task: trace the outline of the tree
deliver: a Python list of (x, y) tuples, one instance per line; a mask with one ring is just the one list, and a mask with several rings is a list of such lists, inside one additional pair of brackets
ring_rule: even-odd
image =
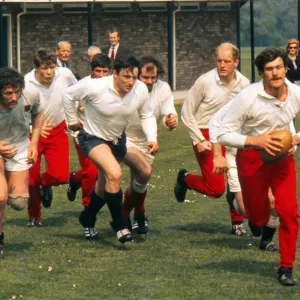
[[(298, 26), (297, 21), (297, 10), (298, 0), (253, 0), (254, 14), (254, 24), (255, 46), (259, 47), (270, 46), (283, 46), (289, 38), (297, 38), (297, 30)], [(245, 47), (250, 46), (250, 2), (248, 1), (241, 9), (241, 45)]]

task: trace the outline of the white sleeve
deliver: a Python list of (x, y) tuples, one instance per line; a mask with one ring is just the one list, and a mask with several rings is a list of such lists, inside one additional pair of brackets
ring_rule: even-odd
[(181, 114), (181, 118), (185, 126), (188, 128), (190, 137), (194, 142), (198, 143), (205, 140), (205, 139), (200, 130), (196, 120), (195, 117), (196, 112), (204, 96), (205, 88), (203, 84), (201, 84), (200, 79), (198, 79), (189, 91), (185, 100), (182, 107)]
[(245, 121), (247, 117), (246, 109), (243, 104), (244, 100), (243, 98), (238, 96), (230, 102), (230, 113), (224, 114), (219, 124), (217, 135), (217, 142), (226, 146), (238, 148), (244, 148), (244, 146), (247, 136), (240, 133), (240, 130)]
[(157, 142), (157, 125), (155, 116), (153, 115), (153, 111), (151, 105), (149, 96), (147, 93), (147, 97), (138, 111), (141, 122), (141, 125), (144, 132), (147, 138), (148, 143), (150, 141)]
[(174, 106), (174, 99), (173, 95), (169, 86), (168, 87), (169, 92), (164, 99), (160, 110), (160, 114), (164, 117), (162, 119), (163, 125), (167, 128), (168, 128), (165, 123), (166, 117), (170, 114), (175, 115), (178, 122), (177, 114), (176, 110)]
[(228, 102), (228, 103), (215, 113), (211, 118), (208, 125), (209, 125), (209, 130), (210, 142), (213, 143), (218, 143), (217, 138), (218, 134), (218, 130), (220, 126), (221, 121), (226, 114), (227, 114), (230, 109), (230, 106), (231, 102)]
[(79, 82), (72, 86), (67, 89), (63, 94), (63, 104), (65, 112), (67, 124), (71, 125), (79, 123), (79, 122), (76, 111), (76, 101), (80, 101), (82, 99), (87, 96), (87, 86), (86, 81), (79, 81)]
[(72, 71), (71, 85), (69, 86), (76, 84), (78, 81), (74, 75)]

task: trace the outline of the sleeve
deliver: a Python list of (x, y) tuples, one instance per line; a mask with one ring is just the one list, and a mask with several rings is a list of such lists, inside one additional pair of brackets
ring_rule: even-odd
[(206, 89), (204, 84), (201, 81), (201, 77), (200, 77), (189, 91), (187, 96), (183, 104), (181, 112), (181, 118), (185, 126), (188, 128), (190, 137), (193, 141), (193, 142), (198, 143), (205, 140), (205, 139), (200, 130), (199, 131), (199, 127), (195, 118), (196, 112), (201, 102), (203, 101)]
[(147, 138), (148, 143), (150, 141), (157, 142), (157, 125), (155, 116), (153, 115), (153, 111), (151, 105), (149, 96), (147, 90), (147, 94), (145, 97), (144, 101), (143, 101), (141, 106), (138, 110), (138, 113), (141, 121), (141, 125), (144, 132)]
[(76, 111), (76, 101), (79, 101), (84, 98), (87, 98), (88, 95), (87, 90), (87, 82), (85, 81), (79, 81), (79, 82), (72, 86), (67, 89), (63, 94), (63, 104), (68, 125), (71, 125), (79, 123)]
[(214, 143), (218, 143), (217, 139), (218, 131), (221, 122), (225, 115), (229, 112), (230, 108), (231, 102), (228, 102), (228, 103), (215, 113), (211, 118), (209, 122), (209, 130), (210, 142)]
[(44, 110), (42, 104), (41, 98), (42, 96), (39, 91), (36, 87), (29, 83), (26, 83), (26, 87), (23, 91), (24, 101), (26, 104), (31, 106), (30, 111), (31, 114), (34, 115), (38, 114)]
[(247, 118), (247, 108), (245, 104), (247, 100), (240, 96), (240, 94), (230, 102), (230, 112), (224, 113), (220, 121), (217, 134), (217, 139), (218, 143), (228, 146), (238, 148), (244, 148), (244, 146), (247, 136), (240, 133), (240, 129), (241, 129), (244, 123)]
[(165, 93), (164, 97), (160, 111), (160, 113), (163, 117), (162, 119), (163, 125), (167, 128), (166, 124), (165, 126), (165, 121), (166, 117), (170, 114), (173, 114), (176, 118), (177, 119), (177, 114), (176, 110), (174, 106), (174, 98), (171, 90), (168, 84), (167, 83), (164, 87), (164, 91)]
[(34, 103), (32, 107), (31, 114), (34, 115), (38, 114), (44, 110), (41, 100), (41, 96), (39, 92), (37, 90), (36, 97), (36, 101)]
[(71, 81), (70, 86), (71, 86), (77, 83), (78, 81), (73, 73), (71, 72), (72, 73), (71, 77)]

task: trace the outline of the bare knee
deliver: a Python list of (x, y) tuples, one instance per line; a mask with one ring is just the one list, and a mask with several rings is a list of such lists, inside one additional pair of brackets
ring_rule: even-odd
[(121, 183), (122, 173), (121, 169), (117, 170), (112, 170), (109, 172), (107, 172), (105, 177), (106, 179), (106, 185), (111, 186), (117, 188), (121, 186)]
[(28, 202), (29, 194), (9, 194), (7, 204), (13, 208), (14, 209), (18, 211), (22, 210), (26, 207), (27, 207)]
[(136, 179), (137, 178), (139, 182), (147, 183), (149, 180), (151, 176), (152, 172), (152, 168), (150, 164), (149, 165), (145, 165), (139, 173), (139, 174), (136, 175)]

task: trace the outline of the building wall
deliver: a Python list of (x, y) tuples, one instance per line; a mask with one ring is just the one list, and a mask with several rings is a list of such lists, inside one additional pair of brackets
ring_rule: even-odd
[[(225, 41), (236, 42), (235, 15), (234, 10), (227, 12), (208, 12), (204, 11), (192, 12), (176, 12), (176, 49), (177, 53), (176, 62), (176, 73), (177, 89), (188, 89), (199, 75), (214, 67), (214, 50), (217, 45)], [(25, 15), (21, 17), (21, 59), (22, 73), (28, 73), (33, 68), (33, 55), (38, 47), (48, 47), (55, 50), (57, 42), (61, 40), (67, 40), (71, 42), (73, 49), (73, 54), (71, 60), (71, 69), (82, 77), (88, 74), (88, 69), (84, 53), (88, 47), (88, 24), (87, 15), (62, 15), (60, 12), (52, 15)], [(96, 11), (93, 16), (93, 45), (102, 47), (108, 44), (107, 30), (112, 27), (117, 26), (121, 33), (121, 43), (132, 49), (137, 56), (148, 54), (154, 55), (161, 60), (165, 67), (166, 73), (163, 79), (167, 80), (168, 47), (167, 24), (167, 13), (105, 13)]]

